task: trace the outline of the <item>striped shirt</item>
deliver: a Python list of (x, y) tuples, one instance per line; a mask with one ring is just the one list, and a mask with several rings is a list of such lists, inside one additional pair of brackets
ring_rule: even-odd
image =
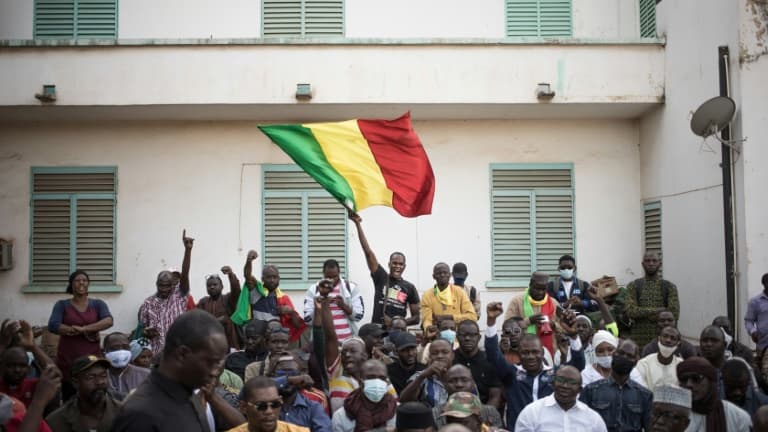
[[(333, 320), (335, 330), (338, 337), (339, 343), (342, 343), (353, 336), (349, 323), (348, 317), (342, 308), (335, 303), (330, 303), (330, 309)], [(333, 288), (329, 295), (329, 299), (341, 295), (341, 279), (338, 284)]]
[(156, 338), (151, 339), (151, 348), (154, 356), (159, 354), (163, 349), (167, 332), (172, 323), (182, 314), (187, 310), (188, 304), (188, 296), (182, 294), (178, 285), (166, 299), (159, 298), (156, 294), (151, 296), (146, 299), (140, 308), (139, 317), (141, 323), (144, 329), (149, 328), (153, 328), (157, 330), (159, 334)]

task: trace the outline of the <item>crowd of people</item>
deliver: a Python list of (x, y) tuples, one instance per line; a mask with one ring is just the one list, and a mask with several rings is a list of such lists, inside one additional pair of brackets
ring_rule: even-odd
[[(180, 271), (161, 271), (156, 278), (156, 292), (141, 303), (135, 330), (109, 333), (114, 321), (106, 302), (90, 297), (88, 272), (79, 270), (70, 275), (66, 298), (55, 303), (46, 330), (21, 319), (6, 318), (0, 330), (0, 431), (206, 431), (292, 432), (433, 431), (671, 431), (768, 431), (768, 355), (762, 355), (768, 345), (768, 274), (762, 278), (765, 291), (750, 301), (744, 326), (758, 347), (755, 351), (733, 339), (733, 323), (725, 316), (716, 317), (700, 334), (698, 347), (683, 339), (677, 327), (680, 311), (677, 286), (661, 277), (659, 256), (649, 251), (642, 259), (644, 276), (608, 295), (576, 275), (576, 259), (562, 255), (554, 278), (547, 272), (533, 272), (528, 289), (503, 303), (482, 304), (478, 290), (467, 282), (467, 265), (438, 263), (433, 268), (434, 286), (420, 293), (405, 277), (406, 256), (393, 251), (385, 269), (369, 245), (359, 215), (351, 212), (374, 288), (373, 305), (365, 305), (357, 284), (342, 277), (338, 261), (325, 260), (321, 278), (309, 288), (299, 309), (280, 289), (280, 269), (266, 262), (259, 278), (252, 272), (258, 253), (248, 252), (241, 279), (229, 265), (204, 279), (208, 296), (195, 302), (190, 294), (190, 270), (194, 239), (182, 234), (184, 254)], [(56, 349), (36, 338), (57, 335)]]

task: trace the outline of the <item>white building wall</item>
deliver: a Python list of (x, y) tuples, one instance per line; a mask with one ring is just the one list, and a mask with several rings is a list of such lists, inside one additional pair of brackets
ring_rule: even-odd
[[(15, 269), (0, 274), (0, 317), (24, 317), (36, 323), (45, 323), (55, 300), (65, 295), (21, 293), (21, 287), (28, 282), (30, 166), (113, 165), (118, 166), (116, 281), (124, 287), (121, 294), (93, 294), (108, 301), (116, 319), (115, 330), (130, 330), (135, 324), (136, 309), (144, 298), (153, 293), (156, 273), (169, 266), (179, 266), (182, 256), (181, 229), (197, 239), (192, 258), (192, 294), (198, 299), (204, 295), (203, 276), (229, 264), (240, 272), (246, 251), (251, 248), (261, 249), (260, 163), (289, 163), (288, 158), (259, 133), (252, 122), (117, 122), (113, 123), (5, 124), (0, 139), (0, 221), (0, 237), (14, 240)], [(590, 280), (605, 274), (615, 275), (623, 284), (639, 275), (640, 223), (640, 174), (637, 124), (632, 121), (414, 121), (431, 160), (438, 180), (432, 216), (405, 220), (386, 207), (363, 210), (364, 226), (379, 259), (385, 262), (390, 252), (401, 249), (409, 259), (405, 276), (417, 285), (420, 292), (432, 286), (431, 271), (435, 262), (463, 260), (468, 264), (471, 282), (480, 288), (485, 301), (510, 299), (513, 289), (486, 291), (483, 284), (490, 279), (490, 225), (489, 163), (545, 163), (574, 162), (577, 259), (580, 276)], [(353, 228), (349, 231), (349, 277), (360, 284), (370, 313), (372, 284)], [(295, 304), (300, 308), (302, 292), (290, 292)]]
[[(484, 38), (497, 39), (505, 37), (505, 0), (477, 0), (470, 2), (458, 0), (393, 0), (389, 1), (347, 0), (345, 4), (345, 38)], [(238, 38), (253, 39), (261, 37), (261, 0), (165, 0), (161, 2), (146, 0), (119, 1), (118, 39), (215, 39)], [(572, 7), (573, 37), (591, 39), (635, 39), (639, 37), (639, 22), (636, 0), (573, 0)], [(33, 39), (33, 0), (0, 0), (0, 39)]]
[(680, 0), (660, 2), (657, 6), (657, 32), (666, 37), (665, 58), (665, 104), (642, 119), (640, 130), (640, 155), (643, 201), (661, 201), (664, 263), (664, 277), (676, 283), (680, 291), (681, 311), (679, 326), (684, 336), (697, 339), (702, 328), (711, 323), (713, 316), (726, 314), (722, 181), (720, 144), (712, 138), (705, 143), (691, 132), (689, 124), (691, 113), (704, 101), (719, 95), (718, 66), (718, 45), (728, 45), (732, 53), (738, 52), (738, 11), (732, 2)]

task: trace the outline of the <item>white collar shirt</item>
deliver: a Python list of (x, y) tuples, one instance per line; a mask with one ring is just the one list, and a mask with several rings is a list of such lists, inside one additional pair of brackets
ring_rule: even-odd
[(607, 432), (606, 426), (601, 416), (583, 403), (577, 400), (575, 405), (567, 411), (562, 410), (552, 394), (531, 403), (523, 409), (517, 419), (514, 430), (518, 432), (566, 432), (573, 431), (596, 432)]

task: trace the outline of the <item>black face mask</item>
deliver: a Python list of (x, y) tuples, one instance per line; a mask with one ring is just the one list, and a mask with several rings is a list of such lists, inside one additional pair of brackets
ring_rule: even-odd
[(622, 356), (614, 355), (612, 361), (612, 370), (616, 372), (619, 375), (625, 376), (630, 374), (632, 370), (635, 366), (636, 362), (633, 361)]

